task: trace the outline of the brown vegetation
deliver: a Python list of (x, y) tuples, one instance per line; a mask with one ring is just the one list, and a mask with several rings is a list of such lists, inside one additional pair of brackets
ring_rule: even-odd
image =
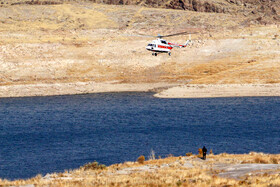
[(144, 164), (145, 158), (145, 156), (141, 155), (142, 156), (138, 157), (137, 162), (141, 164)]
[(99, 163), (95, 161), (96, 162), (89, 163), (81, 167), (80, 168), (80, 169), (85, 170), (102, 170), (106, 168), (106, 166), (102, 164), (99, 164)]
[[(280, 161), (280, 155), (273, 155), (253, 152), (249, 154), (235, 155), (225, 153), (217, 155), (209, 155), (205, 161), (200, 159), (195, 156), (183, 157), (169, 157), (162, 159), (145, 161), (145, 165), (134, 162), (126, 162), (122, 164), (115, 164), (107, 167), (106, 170), (94, 169), (85, 170), (84, 167), (76, 170), (59, 173), (49, 174), (43, 177), (39, 175), (31, 179), (25, 180), (18, 180), (14, 181), (0, 180), (0, 185), (4, 186), (17, 185), (15, 186), (33, 184), (36, 186), (241, 186), (276, 186), (280, 185), (280, 177), (279, 173), (280, 169), (279, 165), (274, 164), (275, 160)], [(242, 165), (246, 164), (246, 168), (249, 168), (245, 174)], [(260, 169), (267, 165), (266, 169)], [(263, 162), (266, 164), (261, 164), (258, 162)]]
[(202, 148), (199, 148), (198, 151), (198, 156), (201, 157), (203, 156), (203, 153)]

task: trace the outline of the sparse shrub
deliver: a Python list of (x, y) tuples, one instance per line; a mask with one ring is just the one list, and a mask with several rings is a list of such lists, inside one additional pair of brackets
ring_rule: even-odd
[(213, 154), (213, 152), (211, 148), (210, 150), (210, 154)]
[(266, 172), (262, 175), (264, 177), (268, 177), (270, 175)]
[(100, 166), (99, 164), (99, 169), (104, 170), (102, 169), (106, 169), (106, 165), (102, 164)]
[(220, 156), (224, 157), (228, 155), (228, 153), (221, 153)]
[(278, 164), (278, 162), (277, 158), (273, 157), (271, 157), (270, 160), (270, 162), (274, 164)]
[(64, 174), (62, 173), (58, 173), (57, 176), (60, 177), (64, 177)]
[(186, 152), (186, 156), (192, 156), (193, 155), (192, 152), (188, 152), (187, 154)]
[(176, 183), (177, 186), (181, 186), (182, 185), (182, 181), (180, 180), (179, 179)]
[(95, 162), (90, 163), (86, 164), (83, 166), (81, 167), (85, 170), (97, 170), (101, 169), (102, 170), (106, 168), (106, 166), (102, 164), (99, 164), (99, 163), (95, 161)]
[(199, 156), (202, 156), (203, 154), (202, 148), (199, 148), (198, 150)]
[(145, 158), (142, 154), (139, 158), (138, 156), (137, 162), (141, 164), (144, 164)]
[(254, 162), (256, 163), (260, 163), (267, 164), (267, 161), (266, 161), (258, 156), (254, 158)]

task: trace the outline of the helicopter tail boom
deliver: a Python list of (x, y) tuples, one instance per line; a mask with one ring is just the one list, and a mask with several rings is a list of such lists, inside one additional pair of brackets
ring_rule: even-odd
[(180, 48), (185, 47), (192, 41), (188, 40), (187, 40), (185, 44), (180, 44), (168, 43), (170, 46), (175, 47), (179, 47)]
[(187, 40), (185, 44), (184, 45), (185, 48), (191, 41), (192, 40)]

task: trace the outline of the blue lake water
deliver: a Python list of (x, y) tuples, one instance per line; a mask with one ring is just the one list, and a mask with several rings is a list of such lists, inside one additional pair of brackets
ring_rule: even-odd
[(190, 152), (197, 153), (198, 148), (204, 145), (215, 153), (248, 153), (252, 151), (270, 153), (280, 153), (280, 97), (250, 97), (228, 98), (182, 99), (166, 99), (154, 98), (152, 93), (104, 93), (95, 94), (64, 96), (13, 98), (0, 98), (0, 178), (15, 179), (32, 177), (39, 173), (44, 175), (53, 172), (61, 172), (67, 169), (78, 168), (86, 163), (96, 161), (107, 165), (127, 161), (134, 161), (142, 154), (148, 157), (152, 148), (157, 156), (166, 156), (170, 154), (177, 156)]

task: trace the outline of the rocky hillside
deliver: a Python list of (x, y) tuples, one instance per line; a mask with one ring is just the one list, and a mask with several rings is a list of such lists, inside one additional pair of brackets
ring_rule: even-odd
[[(67, 92), (59, 92), (62, 88), (61, 84), (82, 82), (91, 85), (97, 83), (128, 84), (155, 84), (159, 83), (182, 84), (269, 84), (280, 83), (280, 44), (279, 35), (280, 31), (279, 22), (271, 16), (273, 12), (267, 11), (267, 16), (260, 16), (265, 14), (255, 10), (261, 6), (253, 1), (240, 4), (240, 2), (220, 0), (212, 0), (210, 4), (223, 8), (224, 13), (206, 12), (200, 12), (207, 1), (198, 1), (201, 9), (193, 10), (195, 3), (185, 2), (186, 6), (191, 10), (166, 9), (168, 2), (161, 2), (163, 8), (152, 8), (146, 6), (157, 6), (144, 1), (134, 2), (143, 6), (127, 5), (108, 5), (100, 2), (96, 3), (88, 1), (62, 1), (54, 0), (34, 1), (12, 0), (8, 1), (0, 0), (0, 89), (1, 97), (40, 94), (30, 84), (50, 84), (58, 90), (58, 94), (81, 93), (75, 89), (66, 89)], [(138, 35), (164, 35), (193, 30), (198, 31), (191, 35), (192, 43), (186, 48), (172, 50), (172, 55), (167, 57), (165, 53), (155, 57), (144, 48), (154, 38), (144, 37)], [(190, 36), (185, 35), (167, 38), (168, 41), (176, 43), (185, 43)], [(40, 86), (40, 92), (52, 94), (49, 88)], [(24, 86), (28, 89), (25, 94), (21, 94), (24, 89), (12, 88), (10, 86)], [(278, 2), (264, 3), (264, 11)], [(129, 2), (111, 2), (106, 3), (118, 3), (129, 4)], [(91, 88), (84, 92), (92, 92)], [(13, 90), (17, 90), (18, 94), (14, 94)]]
[(139, 5), (149, 7), (161, 8), (176, 9), (187, 10), (199, 12), (210, 12), (232, 14), (240, 14), (248, 18), (248, 22), (254, 20), (262, 24), (280, 23), (280, 1), (276, 0), (13, 0), (9, 1), (1, 0), (0, 2), (0, 6), (10, 5), (27, 4), (36, 5), (59, 4), (66, 3), (72, 1), (80, 2), (84, 2), (88, 1), (96, 3), (118, 5)]
[[(178, 9), (189, 10), (199, 12), (210, 12), (221, 13), (238, 14), (242, 14), (248, 17), (252, 17), (262, 24), (266, 24), (280, 21), (280, 1), (274, 0), (172, 0), (168, 1), (164, 0), (105, 0), (101, 2), (109, 4), (114, 4), (141, 5), (151, 7), (169, 8), (174, 9)], [(92, 0), (98, 2), (101, 0)]]

